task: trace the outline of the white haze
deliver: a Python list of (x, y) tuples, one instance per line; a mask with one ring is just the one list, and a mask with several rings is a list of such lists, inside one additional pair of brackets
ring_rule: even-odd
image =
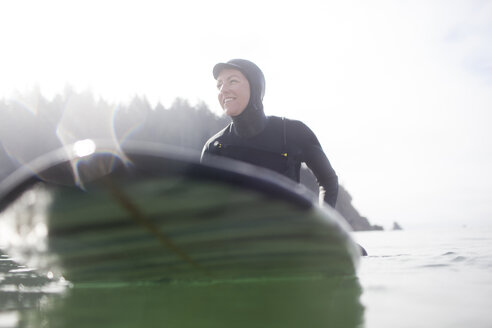
[(216, 62), (238, 57), (254, 60), (263, 70), (267, 80), (265, 107), (267, 113), (302, 120), (316, 132), (342, 183), (354, 197), (354, 206), (373, 223), (389, 226), (396, 220), (404, 227), (490, 225), (492, 214), (492, 133), (490, 128), (492, 100), (492, 1), (259, 1), (237, 2), (213, 0), (160, 2), (144, 1), (4, 1), (0, 3), (0, 39), (3, 43), (0, 58), (0, 96), (10, 97), (15, 89), (23, 94), (38, 84), (46, 98), (60, 93), (67, 83), (80, 90), (89, 90), (109, 101), (127, 101), (135, 95), (145, 95), (153, 105), (160, 102), (167, 106), (177, 97), (187, 98), (193, 103), (202, 100), (215, 112), (220, 114), (211, 69)]

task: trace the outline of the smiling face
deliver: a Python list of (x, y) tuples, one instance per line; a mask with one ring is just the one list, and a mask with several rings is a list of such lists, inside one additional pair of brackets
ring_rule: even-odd
[(250, 86), (247, 79), (239, 70), (231, 69), (223, 69), (217, 77), (218, 100), (226, 115), (231, 116), (236, 116), (241, 114), (248, 105), (250, 97)]

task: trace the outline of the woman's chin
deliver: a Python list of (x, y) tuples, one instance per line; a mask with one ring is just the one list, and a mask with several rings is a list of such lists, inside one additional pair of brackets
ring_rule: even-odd
[(231, 116), (232, 117), (237, 116), (241, 114), (243, 110), (240, 110), (236, 108), (224, 108), (224, 112), (227, 116)]

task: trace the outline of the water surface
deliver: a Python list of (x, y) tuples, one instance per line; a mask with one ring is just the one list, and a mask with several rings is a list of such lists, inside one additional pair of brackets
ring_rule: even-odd
[(363, 258), (358, 274), (363, 290), (361, 301), (365, 308), (364, 318), (366, 327), (440, 327), (445, 328), (460, 327), (492, 327), (492, 242), (492, 233), (491, 229), (477, 230), (463, 228), (455, 231), (402, 231), (380, 232), (359, 232), (354, 234), (356, 240), (368, 248), (370, 256)]
[(354, 238), (368, 249), (369, 256), (362, 259), (357, 277), (316, 277), (300, 279), (196, 282), (156, 284), (84, 284), (73, 286), (65, 282), (53, 281), (15, 263), (4, 254), (0, 259), (0, 327), (198, 327), (434, 327), (468, 327), (487, 328), (492, 327), (492, 235), (490, 230), (462, 229), (454, 232), (398, 231), (353, 233)]

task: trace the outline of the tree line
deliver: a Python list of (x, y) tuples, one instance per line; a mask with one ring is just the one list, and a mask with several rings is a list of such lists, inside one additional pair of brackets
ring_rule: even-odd
[(49, 100), (42, 96), (39, 90), (34, 90), (27, 95), (19, 96), (12, 100), (0, 100), (0, 141), (14, 161), (25, 162), (65, 145), (86, 138), (116, 138), (120, 143), (129, 139), (141, 141), (159, 142), (195, 150), (199, 152), (208, 139), (231, 121), (227, 117), (215, 115), (203, 102), (193, 106), (186, 100), (177, 98), (168, 109), (159, 103), (152, 107), (145, 97), (136, 96), (127, 104), (111, 104), (102, 99), (98, 99), (90, 92), (76, 92), (69, 87), (64, 92)]

